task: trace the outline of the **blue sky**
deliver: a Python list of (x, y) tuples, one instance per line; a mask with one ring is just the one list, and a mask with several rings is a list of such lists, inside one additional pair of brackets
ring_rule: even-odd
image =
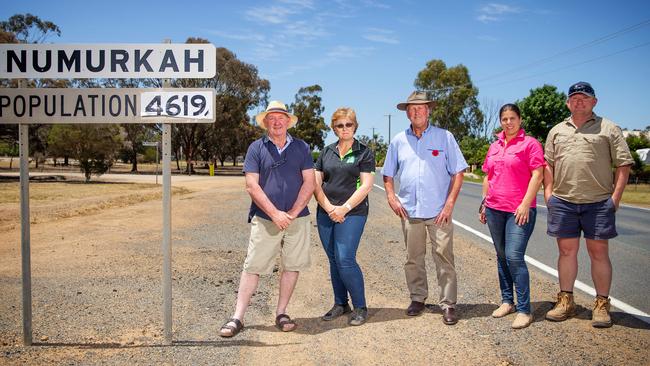
[[(216, 46), (231, 49), (241, 60), (256, 65), (261, 76), (271, 81), (271, 98), (290, 103), (300, 87), (318, 84), (322, 86), (326, 122), (337, 107), (348, 106), (356, 110), (360, 125), (359, 134), (371, 135), (372, 128), (386, 139), (388, 135), (388, 114), (392, 115), (392, 135), (409, 126), (405, 114), (394, 107), (412, 92), (414, 78), (430, 59), (441, 59), (449, 66), (463, 64), (468, 67), (473, 81), (478, 88), (480, 102), (511, 102), (529, 95), (529, 90), (549, 83), (566, 92), (571, 83), (582, 80), (591, 82), (600, 100), (595, 111), (629, 129), (643, 129), (650, 124), (650, 1), (432, 1), (341, 0), (329, 1), (303, 0), (242, 1), (49, 1), (1, 1), (0, 18), (4, 20), (14, 14), (30, 12), (61, 27), (62, 37), (50, 37), (47, 42), (64, 43), (158, 43), (169, 37), (176, 44), (191, 36), (209, 39)], [(331, 131), (326, 142), (335, 141)]]

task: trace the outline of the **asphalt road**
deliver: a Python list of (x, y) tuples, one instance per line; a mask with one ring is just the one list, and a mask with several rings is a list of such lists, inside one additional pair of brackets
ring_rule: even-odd
[[(610, 240), (610, 257), (612, 262), (614, 274), (610, 296), (615, 298), (647, 314), (650, 314), (650, 301), (648, 297), (650, 290), (650, 210), (622, 205), (617, 212), (617, 229), (619, 236), (614, 239)], [(541, 193), (537, 199), (538, 205), (536, 226), (527, 249), (527, 255), (537, 261), (557, 271), (557, 246), (554, 238), (550, 237), (546, 234), (547, 212)], [(481, 185), (465, 182), (455, 207), (453, 215), (454, 220), (486, 235), (490, 235), (487, 226), (480, 223), (477, 217), (477, 210), (481, 200)], [(589, 286), (593, 287), (590, 272), (590, 263), (588, 254), (583, 239), (579, 254), (579, 267), (578, 280)], [(462, 227), (457, 225), (456, 233), (472, 237), (480, 244), (491, 247), (491, 243)], [(382, 175), (376, 174), (375, 184), (383, 188)], [(529, 269), (541, 271), (533, 266), (529, 265)], [(650, 322), (650, 318), (642, 317), (646, 322)]]

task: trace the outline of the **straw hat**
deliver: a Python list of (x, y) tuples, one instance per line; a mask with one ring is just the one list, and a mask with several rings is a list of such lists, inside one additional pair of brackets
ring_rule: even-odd
[(279, 101), (271, 101), (267, 107), (265, 111), (260, 113), (255, 116), (255, 119), (257, 123), (262, 129), (266, 129), (266, 125), (262, 122), (268, 113), (282, 113), (286, 115), (290, 118), (291, 122), (288, 128), (292, 127), (297, 123), (298, 119), (295, 115), (289, 113), (285, 104)]

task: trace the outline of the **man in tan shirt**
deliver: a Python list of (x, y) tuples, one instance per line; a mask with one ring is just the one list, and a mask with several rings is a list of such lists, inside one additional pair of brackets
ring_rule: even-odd
[(594, 90), (588, 82), (578, 82), (569, 88), (567, 103), (571, 116), (553, 127), (546, 138), (545, 157), (547, 164), (544, 174), (544, 192), (548, 210), (548, 234), (557, 238), (559, 251), (558, 272), (560, 287), (557, 304), (546, 315), (547, 320), (562, 321), (576, 314), (576, 306), (573, 299), (573, 290), (578, 268), (577, 256), (581, 232), (585, 237), (587, 249), (591, 260), (592, 278), (597, 295), (592, 314), (592, 326), (597, 327), (610, 327), (612, 323), (609, 313), (610, 306), (608, 297), (612, 278), (612, 268), (608, 252), (608, 240), (617, 236), (615, 225), (615, 212), (619, 206), (633, 160), (619, 127), (611, 121), (593, 114), (593, 109), (597, 103)]

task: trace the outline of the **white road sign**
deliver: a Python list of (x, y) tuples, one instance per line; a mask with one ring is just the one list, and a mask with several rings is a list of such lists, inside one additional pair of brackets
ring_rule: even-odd
[(185, 89), (95, 88), (83, 89), (61, 88), (0, 88), (0, 124), (31, 123), (56, 124), (70, 123), (72, 124), (83, 123), (214, 123), (214, 109), (215, 95), (213, 89)]
[(213, 44), (0, 44), (0, 78), (213, 78), (216, 73), (216, 50)]

